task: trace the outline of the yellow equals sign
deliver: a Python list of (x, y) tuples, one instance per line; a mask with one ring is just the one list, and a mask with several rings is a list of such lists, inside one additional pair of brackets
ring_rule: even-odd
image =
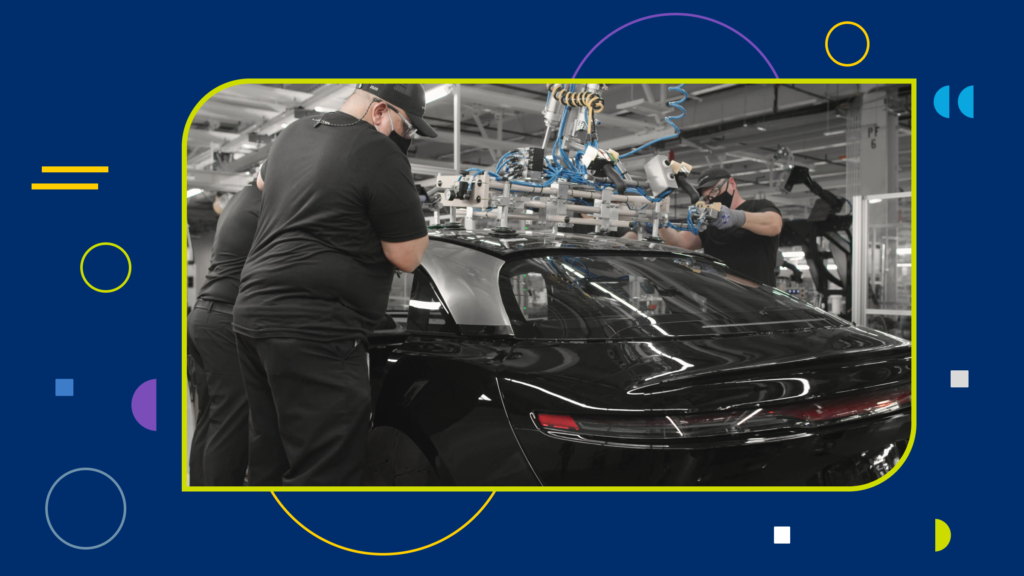
[[(108, 173), (110, 169), (106, 166), (43, 166), (41, 169), (42, 173)], [(31, 187), (34, 190), (98, 190), (98, 184), (94, 183), (65, 183), (61, 184), (53, 183), (33, 183)]]

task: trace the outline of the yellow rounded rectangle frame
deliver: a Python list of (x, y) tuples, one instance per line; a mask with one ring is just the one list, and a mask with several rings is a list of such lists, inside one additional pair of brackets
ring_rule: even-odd
[[(916, 149), (917, 79), (680, 79), (670, 78), (648, 79), (450, 79), (363, 78), (357, 79), (322, 78), (254, 78), (235, 80), (218, 86), (205, 95), (194, 107), (185, 124), (182, 140), (182, 208), (181, 213), (182, 235), (182, 320), (181, 343), (182, 368), (181, 459), (181, 484), (183, 492), (854, 492), (868, 489), (887, 481), (902, 467), (914, 444), (917, 426), (917, 398), (916, 339), (912, 339), (911, 431), (907, 449), (892, 470), (872, 482), (856, 486), (725, 486), (721, 487), (699, 486), (498, 486), (410, 487), (191, 487), (187, 483), (187, 406), (189, 396), (187, 378), (186, 336), (187, 324), (187, 165), (189, 129), (196, 114), (211, 97), (230, 87), (248, 84), (341, 84), (374, 83), (469, 84), (546, 84), (551, 83), (666, 84), (693, 83), (710, 84), (906, 84), (911, 86), (911, 179), (916, 186)], [(912, 261), (911, 292), (911, 334), (916, 336), (916, 290), (917, 254), (916, 243), (917, 205), (914, 201), (911, 208)]]

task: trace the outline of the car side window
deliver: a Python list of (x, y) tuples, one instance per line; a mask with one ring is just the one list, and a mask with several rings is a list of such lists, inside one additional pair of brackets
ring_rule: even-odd
[(396, 275), (389, 298), (388, 314), (398, 325), (404, 325), (405, 330), (415, 332), (427, 332), (453, 334), (458, 334), (458, 329), (450, 313), (440, 297), (428, 273), (421, 267), (411, 274), (401, 273)]

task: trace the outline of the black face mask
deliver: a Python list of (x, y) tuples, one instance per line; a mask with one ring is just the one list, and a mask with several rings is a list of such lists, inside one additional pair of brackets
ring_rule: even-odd
[(709, 201), (712, 202), (720, 202), (723, 206), (730, 207), (733, 199), (733, 195), (727, 192), (723, 192), (714, 198)]
[(398, 145), (403, 154), (407, 155), (408, 150), (411, 144), (411, 139), (404, 138), (399, 135), (396, 131), (392, 130), (388, 137), (392, 141)]
[(725, 191), (729, 183), (725, 183), (720, 189), (721, 191), (717, 196), (711, 197), (710, 196), (715, 193), (713, 189), (708, 196), (704, 198), (705, 203), (711, 203), (720, 202), (723, 206), (731, 208), (731, 204), (733, 200), (733, 194)]

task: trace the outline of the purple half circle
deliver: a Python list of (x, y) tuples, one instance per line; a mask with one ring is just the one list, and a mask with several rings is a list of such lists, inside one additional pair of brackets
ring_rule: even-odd
[(134, 393), (131, 404), (132, 413), (137, 422), (143, 427), (152, 431), (156, 431), (157, 416), (156, 409), (157, 397), (156, 399), (157, 381), (154, 379), (145, 382), (138, 387)]

